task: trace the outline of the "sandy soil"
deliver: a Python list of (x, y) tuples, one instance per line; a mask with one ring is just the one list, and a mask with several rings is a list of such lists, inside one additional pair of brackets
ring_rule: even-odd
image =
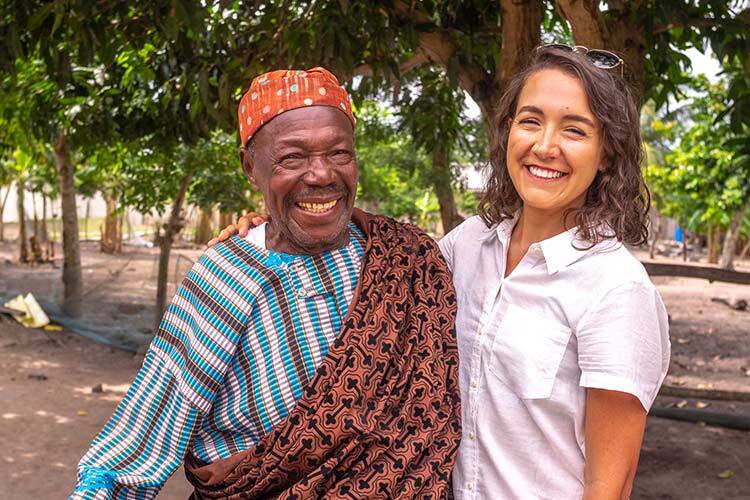
[[(65, 498), (74, 485), (76, 463), (122, 397), (140, 365), (140, 358), (131, 353), (101, 345), (68, 331), (52, 333), (25, 329), (6, 318), (0, 320), (0, 441), (5, 445), (0, 452), (4, 472), (0, 473), (0, 500)], [(750, 287), (676, 278), (654, 278), (670, 312), (673, 356), (667, 383), (685, 386), (750, 391), (750, 312), (739, 312), (710, 300), (714, 297), (730, 300), (750, 299)], [(750, 433), (656, 418), (649, 419), (632, 500), (697, 500), (750, 498)], [(93, 244), (84, 244), (83, 254), (86, 301), (83, 321), (94, 330), (107, 334), (117, 342), (135, 346), (145, 343), (152, 319), (153, 284), (155, 249), (136, 249), (116, 257), (99, 254)], [(0, 296), (30, 290), (43, 300), (59, 299), (59, 270), (48, 265), (31, 269), (12, 263), (13, 246), (0, 244)], [(704, 402), (712, 409), (750, 415), (750, 404), (689, 401), (660, 397), (656, 405), (685, 405), (692, 407)], [(169, 499), (187, 498), (190, 490), (181, 470), (167, 484), (160, 498)], [(182, 275), (201, 250), (177, 250), (183, 256), (169, 276)], [(97, 384), (103, 384), (103, 392), (91, 392)]]

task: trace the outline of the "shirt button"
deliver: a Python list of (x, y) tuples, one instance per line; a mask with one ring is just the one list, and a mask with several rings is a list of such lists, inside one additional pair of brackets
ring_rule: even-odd
[(469, 432), (469, 438), (473, 440), (475, 437), (475, 433), (473, 432)]
[(472, 482), (468, 482), (466, 486), (468, 490), (473, 490), (474, 486), (474, 483)]
[(536, 255), (540, 255), (542, 253), (542, 249), (541, 249), (540, 245), (534, 245), (533, 250), (533, 251)]
[(470, 385), (472, 388), (476, 388), (478, 385), (478, 384), (476, 380), (472, 380), (470, 383)]
[(305, 297), (308, 295), (308, 291), (304, 288), (300, 288), (297, 292), (297, 295), (300, 297)]

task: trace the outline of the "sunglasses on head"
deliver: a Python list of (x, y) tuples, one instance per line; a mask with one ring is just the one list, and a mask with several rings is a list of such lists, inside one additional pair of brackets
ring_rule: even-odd
[(624, 61), (618, 56), (612, 52), (600, 49), (590, 49), (582, 45), (571, 46), (563, 44), (553, 44), (540, 45), (536, 50), (542, 50), (550, 48), (556, 49), (568, 52), (573, 52), (580, 53), (588, 57), (597, 68), (608, 69), (620, 68), (621, 77), (624, 76)]

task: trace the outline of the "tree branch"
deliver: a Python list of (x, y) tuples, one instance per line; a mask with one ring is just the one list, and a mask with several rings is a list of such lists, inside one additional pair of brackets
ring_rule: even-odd
[(535, 47), (539, 45), (541, 38), (542, 5), (539, 0), (500, 0), (502, 20), (502, 34), (501, 49), (498, 64), (498, 73), (494, 76), (499, 89), (504, 89), (508, 81), (519, 71), (523, 68), (529, 59)]
[(570, 23), (574, 39), (577, 44), (583, 45), (593, 48), (601, 48), (606, 47), (609, 33), (606, 22), (598, 6), (599, 2), (595, 0), (556, 0), (556, 6), (561, 16)]
[[(399, 63), (399, 71), (402, 75), (408, 72), (426, 62), (427, 62), (427, 57), (421, 51), (408, 59)], [(359, 76), (370, 77), (374, 75), (372, 65), (368, 64), (364, 64), (354, 68), (350, 77)]]
[(722, 19), (704, 18), (695, 18), (686, 20), (655, 25), (653, 29), (653, 33), (656, 34), (664, 32), (676, 28), (703, 27), (709, 27), (718, 26), (726, 23), (726, 20)]

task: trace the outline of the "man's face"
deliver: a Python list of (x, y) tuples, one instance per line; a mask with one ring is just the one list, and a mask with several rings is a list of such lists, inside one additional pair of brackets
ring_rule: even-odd
[(348, 240), (348, 225), (354, 204), (358, 175), (352, 125), (345, 114), (331, 106), (311, 106), (291, 110), (279, 115), (260, 129), (254, 137), (254, 155), (244, 150), (241, 154), (243, 168), (250, 181), (262, 194), (271, 219), (266, 238), (268, 249), (295, 254), (316, 254), (344, 246)]

